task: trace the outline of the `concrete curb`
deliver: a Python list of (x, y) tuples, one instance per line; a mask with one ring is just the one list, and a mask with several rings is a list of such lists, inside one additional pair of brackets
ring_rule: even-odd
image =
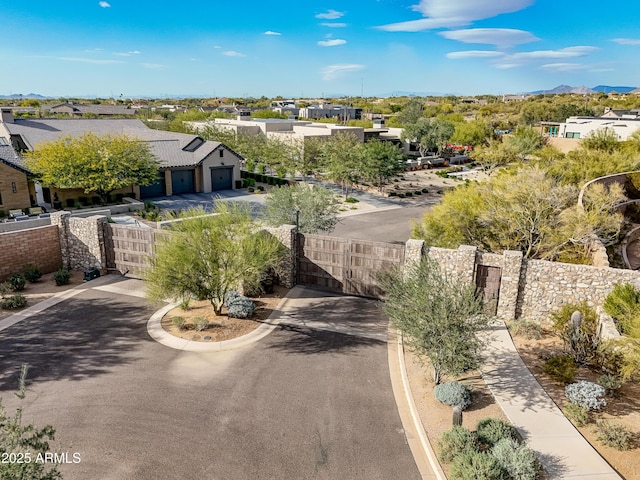
[(401, 334), (390, 326), (388, 347), (389, 353), (389, 363), (392, 387), (407, 440), (417, 466), (423, 480), (447, 480), (425, 431), (415, 405), (412, 392), (409, 384), (404, 357), (404, 348)]
[(284, 313), (284, 308), (289, 299), (296, 298), (299, 294), (299, 290), (294, 287), (281, 300), (265, 322), (253, 331), (245, 335), (234, 339), (217, 342), (200, 342), (182, 339), (174, 336), (165, 331), (161, 325), (162, 318), (172, 309), (178, 304), (170, 304), (165, 306), (157, 311), (152, 315), (147, 323), (147, 331), (153, 340), (167, 347), (182, 351), (203, 352), (217, 352), (237, 349), (256, 342), (270, 334), (281, 321)]

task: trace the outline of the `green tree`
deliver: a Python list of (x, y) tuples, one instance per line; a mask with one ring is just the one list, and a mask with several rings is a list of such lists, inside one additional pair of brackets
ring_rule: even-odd
[(408, 125), (417, 123), (419, 119), (423, 118), (423, 103), (421, 99), (417, 98), (413, 98), (408, 102), (399, 114), (398, 117), (400, 124), (404, 125)]
[(305, 233), (331, 232), (335, 227), (338, 221), (339, 203), (333, 193), (329, 190), (321, 187), (308, 185), (303, 183), (292, 186), (287, 186), (271, 189), (266, 198), (266, 207), (263, 218), (268, 225), (277, 226), (288, 224), (296, 224), (298, 218), (298, 228), (300, 232)]
[(588, 136), (581, 140), (580, 145), (583, 149), (601, 152), (612, 153), (622, 148), (622, 145), (619, 140), (618, 136), (613, 128), (605, 127), (591, 132)]
[(382, 307), (393, 323), (404, 335), (409, 346), (417, 355), (428, 358), (432, 366), (434, 383), (439, 384), (444, 376), (456, 376), (478, 367), (481, 361), (480, 354), (484, 344), (477, 334), (488, 326), (490, 318), (483, 314), (483, 302), (474, 285), (444, 276), (435, 260), (425, 257), (411, 268), (406, 274), (399, 268), (387, 271), (380, 276), (380, 283), (387, 295)]
[(341, 184), (345, 197), (348, 197), (353, 183), (361, 177), (364, 171), (364, 149), (363, 144), (359, 142), (356, 136), (350, 133), (338, 133), (336, 136), (321, 143), (319, 157), (326, 170), (326, 174), (329, 179), (337, 183)]
[(258, 288), (262, 273), (268, 268), (277, 266), (282, 250), (280, 242), (265, 231), (258, 230), (252, 220), (250, 207), (244, 204), (228, 202), (215, 202), (213, 215), (207, 215), (203, 209), (191, 209), (182, 214), (179, 221), (174, 223), (170, 235), (162, 238), (151, 261), (151, 266), (146, 275), (149, 296), (153, 299), (173, 298), (177, 300), (192, 297), (209, 300), (216, 315), (220, 315), (225, 294), (229, 291), (243, 287), (251, 289)]
[(519, 127), (513, 135), (508, 136), (505, 140), (509, 148), (513, 150), (517, 157), (524, 161), (531, 154), (539, 150), (545, 146), (547, 142), (546, 138), (542, 136), (539, 130), (531, 127)]
[(112, 191), (133, 185), (147, 186), (157, 180), (158, 165), (146, 143), (123, 135), (113, 135), (97, 136), (91, 132), (78, 137), (69, 136), (49, 142), (39, 144), (34, 151), (26, 153), (29, 167), (36, 174), (38, 179), (45, 187), (68, 188), (81, 188), (88, 194), (94, 191), (102, 200), (106, 204)]
[[(55, 429), (49, 425), (42, 428), (38, 428), (31, 424), (23, 424), (23, 407), (19, 406), (14, 414), (9, 414), (3, 405), (0, 398), (0, 454), (3, 460), (0, 464), (0, 479), (33, 480), (54, 480), (63, 478), (55, 465), (50, 468), (41, 458), (38, 462), (38, 456), (50, 452), (49, 442), (55, 439)], [(16, 395), (22, 402), (26, 394), (26, 382), (27, 366), (23, 365), (19, 383), (19, 389)], [(4, 454), (13, 454), (23, 454), (22, 462), (5, 460)]]
[(443, 148), (455, 132), (455, 127), (453, 123), (447, 120), (438, 119), (432, 120), (421, 118), (416, 123), (406, 125), (403, 131), (401, 138), (413, 142), (418, 143), (421, 156), (425, 156), (428, 151), (438, 151)]
[(380, 188), (388, 179), (401, 173), (404, 169), (404, 163), (403, 165), (404, 156), (401, 149), (392, 143), (377, 140), (373, 140), (364, 144), (364, 176), (370, 181), (374, 183)]
[(487, 140), (490, 134), (490, 130), (487, 124), (481, 120), (477, 120), (470, 122), (461, 122), (455, 124), (455, 132), (450, 141), (455, 144), (462, 145), (479, 146), (488, 144)]

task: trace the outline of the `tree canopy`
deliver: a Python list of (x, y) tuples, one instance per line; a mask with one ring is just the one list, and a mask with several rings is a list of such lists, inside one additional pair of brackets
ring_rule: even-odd
[(446, 143), (451, 139), (455, 132), (455, 125), (451, 122), (447, 120), (437, 119), (433, 120), (422, 118), (415, 123), (406, 125), (402, 134), (403, 139), (418, 143), (421, 156), (425, 156), (428, 151), (438, 151), (443, 148)]
[(134, 185), (149, 185), (157, 179), (158, 165), (146, 143), (124, 135), (109, 135), (99, 136), (92, 133), (87, 133), (78, 137), (67, 136), (50, 142), (39, 144), (34, 151), (27, 153), (28, 167), (36, 174), (38, 179), (44, 186), (60, 188), (82, 188), (87, 193), (96, 192), (106, 204), (112, 191)]
[(252, 220), (250, 207), (244, 204), (218, 201), (215, 205), (214, 216), (201, 209), (192, 209), (183, 213), (173, 225), (170, 235), (162, 238), (151, 262), (151, 267), (146, 274), (149, 296), (154, 299), (172, 298), (176, 299), (193, 298), (209, 300), (216, 315), (220, 315), (225, 295), (228, 291), (243, 288), (256, 289), (263, 273), (270, 267), (276, 267), (282, 254), (282, 246), (278, 240), (265, 231), (258, 229)]

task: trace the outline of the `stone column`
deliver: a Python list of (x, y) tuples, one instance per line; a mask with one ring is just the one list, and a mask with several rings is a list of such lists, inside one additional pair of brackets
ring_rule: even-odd
[(458, 262), (458, 267), (456, 268), (459, 280), (464, 283), (468, 283), (473, 284), (474, 280), (475, 269), (477, 248), (476, 246), (460, 245), (457, 252)]
[(496, 316), (504, 320), (511, 320), (515, 319), (520, 280), (520, 276), (523, 260), (523, 255), (521, 251), (504, 251), (503, 256), (500, 289)]
[(409, 239), (405, 245), (405, 253), (403, 269), (406, 276), (412, 267), (420, 262), (422, 257), (424, 253), (424, 246), (425, 242), (423, 240)]
[(69, 248), (69, 268), (78, 270), (91, 269), (99, 269), (103, 274), (106, 270), (107, 264), (106, 260), (104, 240), (104, 224), (107, 220), (106, 216), (95, 215), (87, 218), (75, 217), (71, 217), (68, 222), (69, 228), (68, 242)]
[(280, 264), (280, 280), (284, 287), (291, 288), (296, 284), (296, 270), (297, 266), (296, 249), (296, 225), (283, 225), (279, 227), (266, 227), (265, 230), (278, 239), (286, 249), (286, 252)]
[(69, 224), (70, 212), (65, 211), (51, 212), (51, 224), (58, 226), (58, 232), (61, 254), (62, 267), (68, 269), (70, 268), (69, 238)]

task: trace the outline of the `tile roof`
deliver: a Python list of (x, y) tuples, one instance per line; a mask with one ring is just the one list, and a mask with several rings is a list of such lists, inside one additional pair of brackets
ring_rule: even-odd
[(0, 136), (0, 161), (25, 173), (30, 173), (26, 165), (24, 158), (17, 155), (15, 151), (6, 138)]
[(66, 135), (79, 136), (91, 132), (97, 135), (104, 135), (108, 134), (117, 135), (123, 134), (149, 143), (152, 152), (156, 157), (161, 167), (194, 166), (198, 164), (222, 144), (220, 142), (206, 141), (193, 152), (182, 150), (197, 138), (196, 135), (150, 129), (141, 121), (137, 119), (15, 119), (13, 123), (5, 123), (1, 124), (13, 135), (20, 135), (31, 151), (40, 143), (55, 140)]

